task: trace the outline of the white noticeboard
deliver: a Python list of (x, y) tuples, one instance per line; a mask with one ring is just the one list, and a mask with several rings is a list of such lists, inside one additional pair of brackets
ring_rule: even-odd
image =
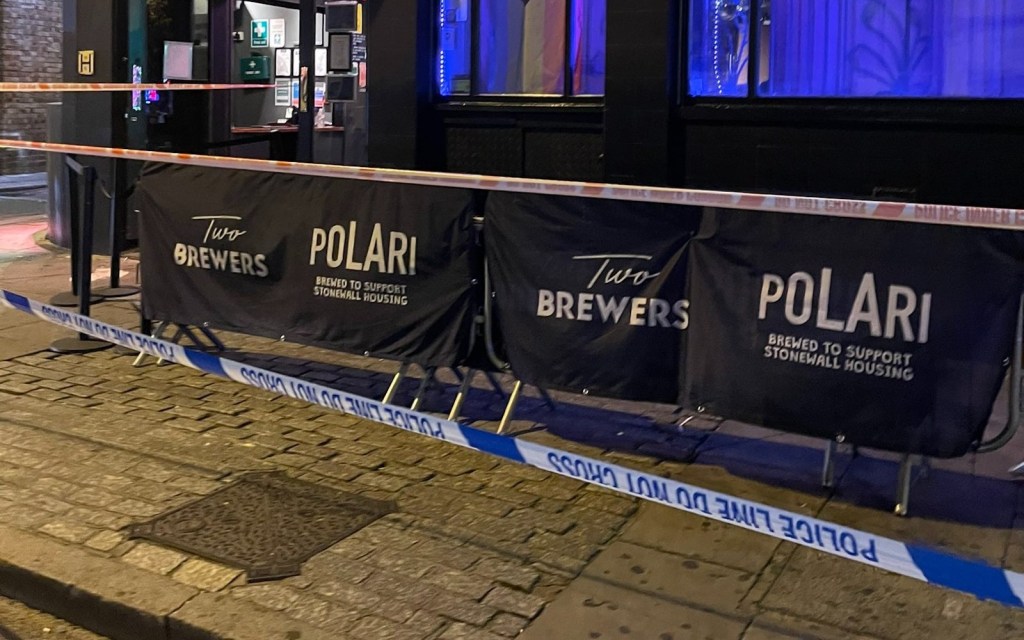
[(286, 21), (283, 19), (272, 19), (269, 21), (270, 39), (270, 47), (275, 48), (280, 48), (285, 46)]

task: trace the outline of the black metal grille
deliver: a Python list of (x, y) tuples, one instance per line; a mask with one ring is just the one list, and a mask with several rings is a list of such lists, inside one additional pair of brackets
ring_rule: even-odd
[(246, 570), (249, 581), (277, 579), (299, 574), (302, 562), (394, 510), (394, 505), (292, 479), (279, 472), (254, 472), (242, 476), (235, 482), (209, 495), (145, 522), (129, 527), (129, 537), (146, 539)]

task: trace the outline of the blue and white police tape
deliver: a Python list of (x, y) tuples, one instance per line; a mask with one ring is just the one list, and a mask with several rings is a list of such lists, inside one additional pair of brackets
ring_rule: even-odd
[(1024, 575), (914, 544), (909, 544), (803, 515), (530, 442), (499, 435), (252, 366), (154, 338), (34, 301), (0, 288), (0, 303), (75, 331), (235, 381), (351, 415), (468, 448), (773, 537), (915, 579), (1016, 607), (1024, 607)]

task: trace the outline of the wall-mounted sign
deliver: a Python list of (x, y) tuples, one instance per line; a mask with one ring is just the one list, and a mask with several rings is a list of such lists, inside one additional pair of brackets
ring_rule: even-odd
[(314, 65), (316, 77), (325, 77), (328, 73), (328, 52), (327, 48), (319, 47), (315, 49), (315, 63)]
[(274, 48), (285, 47), (286, 20), (282, 19), (271, 19), (269, 22), (270, 42), (270, 46)]
[(269, 47), (269, 20), (253, 20), (251, 24), (251, 47), (256, 48)]
[(95, 50), (79, 50), (78, 53), (77, 62), (78, 74), (84, 76), (91, 76), (95, 74)]
[(275, 76), (285, 78), (293, 76), (292, 55), (293, 57), (292, 49), (288, 48), (280, 48), (275, 51)]
[(291, 78), (286, 78), (282, 79), (280, 78), (276, 80), (275, 89), (275, 106), (280, 107), (287, 107), (291, 105)]
[(315, 108), (323, 108), (325, 103), (326, 82), (315, 82), (314, 102)]
[(365, 34), (357, 33), (352, 34), (352, 62), (365, 62), (367, 57), (366, 36)]

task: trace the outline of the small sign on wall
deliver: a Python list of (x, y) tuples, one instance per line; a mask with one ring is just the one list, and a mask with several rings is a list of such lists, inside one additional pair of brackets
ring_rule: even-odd
[(287, 78), (281, 79), (280, 78), (276, 80), (275, 87), (275, 106), (280, 107), (286, 107), (291, 105), (291, 79)]
[(95, 50), (78, 50), (77, 63), (78, 74), (84, 76), (93, 76), (95, 73)]
[(269, 21), (270, 39), (270, 46), (274, 48), (280, 48), (285, 46), (286, 22), (284, 19), (272, 19)]
[(253, 20), (251, 24), (251, 47), (256, 48), (269, 47), (269, 27), (268, 20)]

